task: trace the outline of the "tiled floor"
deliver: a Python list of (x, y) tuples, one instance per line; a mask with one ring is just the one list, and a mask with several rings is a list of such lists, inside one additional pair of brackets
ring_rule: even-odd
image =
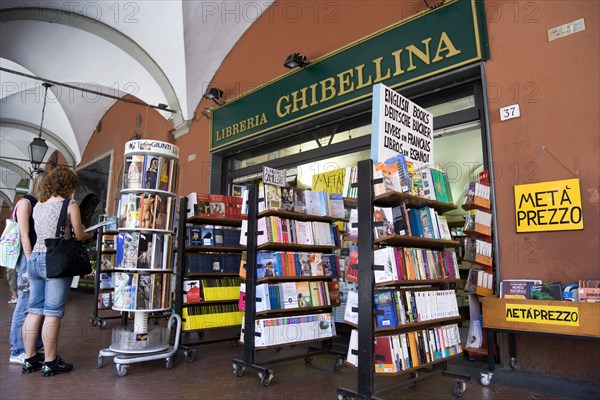
[[(2, 328), (2, 344), (0, 354), (0, 399), (129, 399), (262, 399), (304, 400), (309, 399), (337, 399), (336, 387), (356, 388), (357, 370), (346, 366), (337, 372), (333, 370), (334, 356), (328, 355), (315, 357), (309, 365), (302, 359), (272, 365), (275, 375), (269, 388), (261, 386), (256, 372), (248, 369), (242, 378), (233, 374), (231, 357), (243, 357), (243, 345), (235, 346), (229, 341), (196, 346), (197, 356), (194, 362), (187, 363), (181, 350), (176, 355), (173, 368), (167, 370), (164, 359), (132, 364), (124, 377), (118, 377), (112, 358), (104, 358), (103, 368), (98, 368), (98, 352), (110, 345), (112, 328), (119, 326), (120, 320), (109, 320), (105, 331), (91, 326), (89, 320), (92, 310), (93, 295), (87, 293), (72, 291), (60, 335), (59, 352), (66, 361), (74, 363), (75, 369), (69, 374), (43, 378), (37, 373), (22, 376), (19, 366), (8, 364), (8, 336), (13, 306), (5, 302), (9, 297), (7, 284), (4, 277), (0, 285), (0, 304)], [(463, 399), (599, 399), (600, 395), (598, 384), (573, 382), (534, 376), (502, 370), (497, 371), (489, 388), (479, 384), (479, 371), (486, 369), (484, 362), (470, 362), (460, 357), (450, 365), (450, 370), (469, 374), (474, 378), (468, 384)], [(438, 376), (400, 391), (390, 391), (380, 396), (385, 399), (453, 399), (454, 379)], [(258, 352), (257, 361), (262, 361), (292, 354), (302, 355), (303, 347), (283, 348), (280, 353), (273, 350)], [(399, 382), (407, 377), (377, 378), (377, 390)]]

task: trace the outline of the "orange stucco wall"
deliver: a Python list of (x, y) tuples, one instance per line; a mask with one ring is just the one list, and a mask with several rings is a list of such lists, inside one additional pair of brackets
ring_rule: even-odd
[[(538, 278), (546, 282), (576, 283), (579, 279), (600, 279), (599, 171), (600, 125), (600, 67), (599, 38), (600, 10), (598, 2), (578, 1), (548, 1), (544, 2), (496, 2), (488, 8), (488, 26), (492, 58), (485, 65), (488, 79), (488, 101), (490, 112), (498, 226), (496, 231), (499, 237), (501, 278)], [(516, 233), (513, 186), (519, 184), (580, 178), (584, 229), (579, 231)], [(597, 343), (535, 336), (518, 336), (517, 348), (519, 361), (524, 370), (559, 374), (593, 380), (600, 380), (600, 347)], [(580, 18), (585, 18), (585, 31), (549, 42), (547, 30)], [(521, 107), (521, 118), (500, 122), (498, 108), (518, 103)]]

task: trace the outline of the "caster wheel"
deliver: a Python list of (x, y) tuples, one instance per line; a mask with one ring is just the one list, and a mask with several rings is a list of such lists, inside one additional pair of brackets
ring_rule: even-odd
[(98, 321), (92, 318), (90, 318), (90, 323), (92, 327), (96, 327), (98, 325)]
[(99, 355), (97, 361), (98, 368), (102, 368), (103, 366), (103, 356), (101, 355)]
[(457, 397), (462, 397), (466, 388), (466, 383), (462, 382), (457, 382), (457, 383), (454, 389), (454, 395)]
[(173, 358), (171, 357), (167, 357), (166, 360), (166, 369), (172, 369), (173, 367)]
[(304, 359), (305, 364), (309, 364), (312, 363), (313, 359), (313, 357), (311, 356), (305, 356)]
[(203, 338), (205, 334), (204, 331), (198, 331), (197, 334), (199, 338)]
[(197, 350), (189, 350), (184, 352), (185, 360), (188, 363), (195, 361), (196, 351)]
[(117, 374), (120, 377), (122, 377), (126, 375), (127, 373), (127, 366), (122, 364), (116, 364)]
[(279, 352), (283, 349), (280, 347), (278, 347), (274, 349), (275, 352)]
[(106, 328), (107, 322), (104, 320), (103, 320), (99, 322), (99, 327), (102, 331), (103, 330)]
[(239, 345), (239, 340), (237, 339), (235, 339), (231, 341), (231, 346), (236, 347)]
[(261, 372), (258, 373), (259, 379), (262, 386), (267, 387), (270, 385), (274, 374), (272, 370), (267, 370), (265, 373)]
[(334, 362), (333, 367), (335, 371), (340, 370), (343, 364), (343, 359), (338, 357)]
[(236, 376), (239, 377), (243, 376), (245, 372), (245, 367), (241, 365), (234, 363), (233, 366), (233, 371)]
[(480, 381), (481, 385), (486, 387), (490, 385), (491, 384), (492, 374), (490, 373), (481, 373)]
[(517, 358), (511, 357), (510, 362), (510, 364), (512, 371), (516, 372), (519, 371), (520, 368), (516, 359)]

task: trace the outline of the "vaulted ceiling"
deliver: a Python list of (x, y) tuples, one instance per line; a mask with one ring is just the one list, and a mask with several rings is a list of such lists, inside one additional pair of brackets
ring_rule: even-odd
[[(231, 2), (164, 0), (132, 1), (91, 1), (63, 2), (36, 0), (1, 2), (0, 7), (0, 73), (1, 93), (0, 118), (0, 196), (10, 204), (15, 194), (15, 187), (22, 178), (27, 177), (30, 169), (28, 146), (39, 131), (44, 97), (43, 79), (120, 97), (130, 94), (150, 105), (164, 104), (175, 113), (161, 111), (164, 117), (172, 120), (176, 136), (185, 133), (202, 96), (223, 60), (251, 24), (269, 7), (273, 0), (257, 2)], [(97, 124), (105, 113), (117, 100), (55, 84), (48, 92), (42, 136), (49, 146), (46, 158), (57, 148), (72, 166), (77, 165)]]

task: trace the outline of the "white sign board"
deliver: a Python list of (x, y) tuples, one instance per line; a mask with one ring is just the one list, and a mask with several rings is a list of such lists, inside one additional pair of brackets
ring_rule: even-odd
[(432, 114), (383, 84), (376, 84), (373, 89), (372, 129), (371, 142), (371, 157), (374, 162), (384, 161), (402, 152), (406, 159), (413, 162), (416, 166), (429, 164), (433, 164), (433, 118)]
[(263, 180), (262, 178), (263, 183), (282, 187), (286, 187), (286, 175), (285, 171), (274, 169), (263, 165)]
[(124, 155), (126, 156), (130, 154), (149, 153), (171, 157), (175, 158), (179, 158), (179, 149), (176, 145), (169, 143), (161, 141), (151, 140), (134, 140), (126, 142)]

